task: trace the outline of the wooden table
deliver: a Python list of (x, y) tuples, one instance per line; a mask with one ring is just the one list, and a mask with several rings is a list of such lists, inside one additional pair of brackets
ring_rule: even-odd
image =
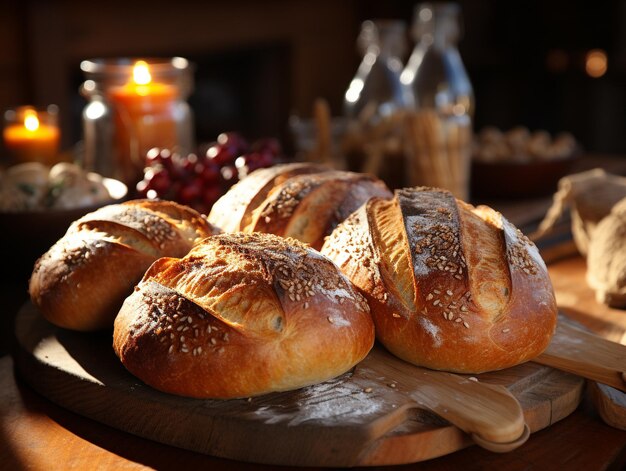
[[(35, 393), (14, 376), (11, 359), (5, 355), (0, 361), (0, 469), (12, 470), (89, 469), (204, 469), (269, 470), (275, 467), (237, 462), (207, 456), (159, 444), (124, 433), (84, 418), (58, 407)], [(536, 469), (554, 469), (617, 470), (626, 466), (626, 433), (604, 425), (588, 404), (583, 404), (577, 411), (562, 421), (531, 436), (528, 442), (518, 449), (507, 454), (495, 454), (475, 446), (447, 456), (418, 464), (378, 469), (468, 470), (481, 469), (505, 469), (509, 471)]]

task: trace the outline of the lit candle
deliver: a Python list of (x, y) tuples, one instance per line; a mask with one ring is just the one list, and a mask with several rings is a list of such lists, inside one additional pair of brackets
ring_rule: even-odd
[(153, 147), (173, 148), (178, 141), (175, 115), (176, 103), (179, 92), (177, 87), (170, 84), (153, 81), (148, 64), (144, 61), (137, 61), (133, 68), (132, 78), (124, 85), (111, 88), (109, 92), (109, 98), (114, 110), (115, 140), (116, 152), (118, 161), (117, 166), (122, 172), (121, 178), (127, 183), (135, 184), (141, 177), (146, 152)]
[(8, 113), (4, 115), (8, 122), (3, 131), (3, 138), (5, 147), (16, 163), (35, 161), (50, 165), (57, 163), (60, 135), (58, 126), (52, 122), (46, 122), (51, 116), (45, 112), (38, 113), (34, 108), (25, 107)]

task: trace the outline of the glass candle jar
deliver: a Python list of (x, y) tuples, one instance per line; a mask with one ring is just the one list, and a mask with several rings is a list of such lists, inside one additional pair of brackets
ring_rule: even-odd
[(182, 153), (189, 153), (193, 149), (192, 112), (186, 101), (193, 89), (192, 67), (186, 59), (179, 57), (168, 59), (99, 59), (82, 61), (81, 69), (87, 78), (81, 87), (81, 93), (88, 101), (83, 113), (84, 151), (83, 166), (104, 175), (114, 177), (133, 187), (141, 179), (147, 151), (153, 147), (165, 148)]
[(60, 132), (58, 125), (58, 106), (51, 105), (41, 110), (31, 106), (25, 106), (5, 111), (4, 117), (3, 142), (8, 158), (8, 165), (27, 162), (38, 162), (48, 165), (57, 164), (59, 153)]

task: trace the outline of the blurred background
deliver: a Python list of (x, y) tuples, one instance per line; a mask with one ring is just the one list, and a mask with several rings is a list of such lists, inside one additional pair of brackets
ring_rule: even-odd
[[(289, 115), (310, 116), (315, 98), (327, 98), (334, 116), (341, 114), (343, 95), (361, 59), (355, 44), (362, 20), (376, 18), (402, 19), (410, 26), (416, 1), (327, 0), (203, 1), (179, 0), (175, 2), (131, 1), (83, 2), (30, 0), (2, 0), (0, 10), (0, 109), (27, 103), (45, 105), (55, 102), (61, 110), (62, 145), (66, 148), (81, 140), (81, 113), (86, 101), (77, 92), (84, 78), (78, 66), (83, 59), (128, 56), (185, 56), (195, 64), (195, 90), (189, 101), (195, 116), (197, 142), (213, 140), (220, 131), (237, 130), (250, 137), (273, 136), (280, 138), (288, 152), (291, 144), (287, 124)], [(458, 45), (474, 89), (476, 100), (474, 130), (491, 124), (505, 130), (517, 125), (554, 132), (570, 131), (588, 152), (626, 153), (626, 1), (612, 0), (591, 3), (563, 0), (514, 2), (461, 0), (464, 35)]]

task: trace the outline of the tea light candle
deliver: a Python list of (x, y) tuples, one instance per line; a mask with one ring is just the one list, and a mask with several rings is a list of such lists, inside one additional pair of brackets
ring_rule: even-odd
[(108, 94), (109, 100), (114, 109), (115, 139), (118, 159), (125, 160), (117, 163), (119, 168), (125, 169), (123, 179), (128, 182), (140, 180), (140, 173), (143, 168), (145, 155), (150, 148), (157, 147), (173, 148), (178, 143), (175, 111), (175, 107), (179, 92), (177, 87), (171, 84), (152, 81), (149, 65), (144, 61), (137, 61), (133, 68), (132, 78), (124, 85), (111, 88)]
[(37, 111), (31, 107), (23, 107), (5, 114), (6, 125), (3, 131), (3, 137), (5, 148), (17, 163), (35, 161), (50, 165), (56, 163), (58, 153), (60, 138), (59, 128), (51, 117), (50, 112)]

